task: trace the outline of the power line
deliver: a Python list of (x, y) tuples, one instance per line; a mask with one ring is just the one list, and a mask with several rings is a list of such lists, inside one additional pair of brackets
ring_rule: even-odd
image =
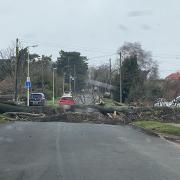
[[(90, 48), (86, 46), (76, 45), (78, 44), (70, 45), (66, 44), (66, 46), (64, 43), (64, 45), (61, 43), (57, 43), (50, 41), (52, 42), (48, 41), (36, 41), (21, 39), (21, 42), (27, 44), (31, 43), (36, 44), (42, 44), (42, 46), (46, 46), (53, 47), (53, 46), (58, 48), (59, 47), (74, 48), (84, 48), (84, 50), (91, 51), (95, 51), (103, 53), (105, 53), (109, 51), (111, 50), (109, 49), (102, 49), (104, 50), (97, 48)], [(180, 57), (180, 54), (178, 53), (170, 54), (172, 53), (163, 52), (159, 52), (161, 53), (151, 53), (155, 55), (151, 55), (154, 56), (164, 56), (162, 57), (167, 56), (165, 57), (171, 56), (175, 56)]]
[(157, 58), (170, 59), (180, 60), (180, 56), (164, 56), (152, 55), (152, 57)]
[(114, 54), (109, 54), (101, 56), (97, 56), (88, 58), (89, 60), (93, 59), (97, 59), (101, 58), (110, 57), (118, 54), (116, 53), (112, 53)]
[(154, 54), (159, 55), (163, 55), (172, 56), (170, 55), (180, 56), (179, 52), (177, 53), (170, 53), (164, 52), (166, 53), (154, 53)]
[[(107, 51), (111, 51), (112, 50), (106, 49), (107, 50), (103, 49), (102, 51), (102, 49), (94, 48), (90, 48), (86, 46), (80, 46), (76, 44), (72, 45), (65, 45), (64, 43), (64, 45), (61, 43), (62, 44), (58, 43), (43, 41), (38, 42), (38, 43), (43, 45), (41, 46), (52, 47), (57, 48), (62, 49), (60, 48), (69, 49), (74, 49), (76, 48), (83, 49), (83, 51), (96, 52), (101, 53), (103, 54), (109, 52)], [(23, 40), (22, 42), (27, 44), (28, 43), (31, 41), (25, 41)], [(34, 42), (33, 40), (32, 42)]]

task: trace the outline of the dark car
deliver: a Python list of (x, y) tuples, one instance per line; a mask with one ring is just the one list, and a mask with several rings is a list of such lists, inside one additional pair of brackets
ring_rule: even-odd
[(45, 104), (46, 98), (45, 100), (45, 95), (42, 93), (32, 93), (30, 94), (30, 98), (29, 102), (30, 106), (37, 105), (44, 106)]

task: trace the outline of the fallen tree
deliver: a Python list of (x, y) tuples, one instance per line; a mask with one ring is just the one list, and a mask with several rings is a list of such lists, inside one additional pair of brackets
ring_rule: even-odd
[(13, 104), (15, 105), (12, 104), (0, 103), (0, 114), (8, 112), (20, 112), (33, 113), (38, 114), (42, 113), (50, 115), (59, 113), (63, 112), (63, 109), (60, 107), (56, 107), (40, 106), (29, 106), (31, 107), (17, 105)]
[[(80, 122), (84, 122), (89, 121), (87, 122), (104, 123), (115, 124), (120, 122), (126, 124), (139, 120), (149, 120), (165, 122), (169, 122), (180, 123), (180, 108), (156, 107), (157, 108), (149, 107), (129, 107), (125, 106), (115, 107), (106, 107), (95, 105), (76, 105), (71, 107), (71, 113), (64, 113), (63, 109), (59, 107), (37, 106), (34, 107), (18, 106), (0, 103), (0, 113), (5, 113), (18, 118), (14, 119), (22, 120), (39, 121), (51, 121)], [(32, 115), (30, 114), (40, 114), (40, 116)], [(42, 114), (45, 114), (45, 116), (41, 117)]]

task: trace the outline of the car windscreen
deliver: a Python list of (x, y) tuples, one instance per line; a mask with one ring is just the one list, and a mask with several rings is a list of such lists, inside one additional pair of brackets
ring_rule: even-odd
[(30, 98), (35, 98), (39, 99), (43, 97), (42, 96), (41, 94), (32, 94), (31, 93)]
[(61, 101), (68, 100), (74, 100), (70, 97), (64, 97), (60, 99)]

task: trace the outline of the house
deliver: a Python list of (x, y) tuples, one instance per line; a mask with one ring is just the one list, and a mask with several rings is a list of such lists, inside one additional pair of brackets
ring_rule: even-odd
[(180, 80), (180, 72), (176, 72), (178, 73), (173, 73), (167, 76), (166, 79), (169, 80)]

